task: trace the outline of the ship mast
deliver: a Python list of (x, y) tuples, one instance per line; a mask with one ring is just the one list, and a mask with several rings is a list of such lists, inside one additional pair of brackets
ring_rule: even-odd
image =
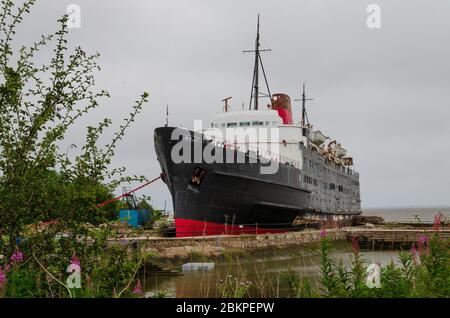
[[(247, 50), (242, 52), (247, 53), (255, 53), (255, 58), (252, 85), (250, 97), (249, 108), (250, 110), (253, 102), (253, 106), (254, 110), (258, 110), (259, 106), (258, 99), (261, 96), (270, 98), (271, 96), (270, 90), (265, 72), (260, 53), (263, 52), (270, 52), (272, 49), (261, 49), (260, 46), (260, 16), (258, 13), (257, 28), (257, 34), (255, 42), (255, 50)], [(263, 73), (264, 78), (267, 90), (267, 94), (261, 93), (259, 91), (259, 69), (260, 65)]]
[(168, 127), (169, 110), (169, 107), (167, 103), (166, 108), (166, 120), (165, 127)]
[(301, 126), (303, 129), (303, 136), (306, 136), (306, 126), (307, 122), (309, 125), (309, 122), (306, 109), (306, 101), (311, 101), (314, 99), (310, 98), (306, 98), (305, 87), (305, 83), (303, 83), (302, 99), (295, 99), (295, 101), (302, 101), (302, 111)]

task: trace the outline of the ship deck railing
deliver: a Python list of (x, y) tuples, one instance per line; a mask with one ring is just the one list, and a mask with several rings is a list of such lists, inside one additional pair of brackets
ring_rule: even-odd
[[(297, 160), (280, 154), (269, 150), (263, 147), (256, 146), (250, 145), (250, 142), (239, 143), (235, 141), (231, 141), (224, 139), (217, 138), (213, 136), (210, 137), (213, 139), (209, 140), (218, 147), (237, 150), (242, 152), (255, 159), (263, 158), (284, 164), (290, 165), (298, 169), (302, 169), (302, 162)], [(358, 177), (359, 173), (353, 170), (348, 167), (338, 166), (339, 170), (351, 176)]]
[(296, 168), (301, 169), (303, 164), (299, 161), (269, 150), (263, 147), (255, 146), (251, 146), (249, 142), (241, 143), (234, 141), (225, 140), (225, 139), (214, 138), (210, 140), (215, 146), (220, 147), (226, 149), (231, 149), (245, 153), (249, 157), (256, 159), (265, 158), (265, 159), (293, 166)]

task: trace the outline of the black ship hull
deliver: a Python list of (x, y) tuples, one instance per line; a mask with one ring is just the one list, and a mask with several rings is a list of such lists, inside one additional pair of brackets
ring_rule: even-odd
[[(176, 234), (179, 238), (184, 236), (278, 232), (302, 226), (293, 224), (297, 218), (308, 218), (336, 219), (336, 213), (324, 212), (311, 207), (312, 194), (310, 189), (304, 187), (302, 182), (301, 171), (292, 165), (280, 164), (277, 172), (273, 174), (261, 174), (262, 161), (251, 162), (248, 156), (242, 153), (246, 162), (206, 163), (203, 159), (195, 163), (193, 151), (188, 162), (175, 163), (172, 157), (172, 150), (175, 144), (180, 143), (194, 150), (196, 146), (202, 149), (210, 142), (203, 139), (202, 135), (189, 131), (188, 137), (173, 141), (171, 137), (175, 127), (161, 127), (156, 129), (154, 134), (156, 154), (162, 170), (163, 180), (167, 185), (172, 196), (176, 229)], [(231, 149), (218, 148), (213, 151), (222, 151), (224, 160), (228, 158), (237, 158), (238, 151)], [(347, 222), (351, 222), (352, 217), (359, 212), (342, 211), (339, 219)]]

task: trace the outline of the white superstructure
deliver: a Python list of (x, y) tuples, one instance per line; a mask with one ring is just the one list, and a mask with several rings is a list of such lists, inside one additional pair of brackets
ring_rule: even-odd
[(249, 151), (258, 152), (262, 156), (277, 160), (290, 163), (300, 169), (302, 168), (303, 158), (300, 143), (307, 146), (307, 138), (302, 135), (302, 127), (298, 125), (284, 125), (277, 111), (273, 110), (245, 111), (224, 112), (216, 114), (211, 122), (211, 127), (201, 131), (207, 138), (215, 141), (220, 142), (244, 152)]

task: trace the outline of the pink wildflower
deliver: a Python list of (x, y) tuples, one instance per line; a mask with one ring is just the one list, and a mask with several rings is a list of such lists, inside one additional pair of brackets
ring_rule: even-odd
[(428, 237), (423, 235), (418, 238), (418, 242), (419, 244), (424, 246), (428, 244)]
[(415, 245), (414, 244), (411, 246), (411, 250), (410, 251), (412, 256), (418, 255), (417, 254), (417, 250)]
[(14, 263), (18, 264), (22, 262), (24, 258), (24, 256), (22, 252), (18, 250), (17, 250), (11, 255), (10, 259), (12, 263)]
[(420, 261), (419, 254), (415, 245), (416, 244), (413, 244), (410, 251), (411, 253), (412, 258), (415, 264), (416, 264)]
[(429, 238), (426, 236), (423, 235), (418, 238), (418, 240), (419, 254), (428, 253), (429, 249)]
[(352, 248), (353, 252), (358, 253), (360, 249), (359, 243), (357, 237), (353, 237), (351, 238), (352, 244)]
[(3, 288), (4, 285), (6, 284), (7, 280), (6, 274), (3, 272), (1, 268), (0, 269), (0, 289)]
[(133, 294), (137, 295), (141, 295), (143, 291), (141, 283), (139, 279), (138, 280), (136, 284), (136, 285), (133, 290)]
[(435, 214), (433, 228), (434, 230), (439, 231), (441, 227), (442, 218), (443, 214), (442, 213), (438, 213), (436, 216)]
[(77, 265), (77, 266), (81, 266), (81, 264), (79, 260), (76, 256), (77, 255), (73, 255), (71, 259), (71, 260), (70, 264)]
[(320, 234), (320, 238), (325, 238), (327, 235), (327, 231), (324, 229), (321, 230), (319, 236)]

